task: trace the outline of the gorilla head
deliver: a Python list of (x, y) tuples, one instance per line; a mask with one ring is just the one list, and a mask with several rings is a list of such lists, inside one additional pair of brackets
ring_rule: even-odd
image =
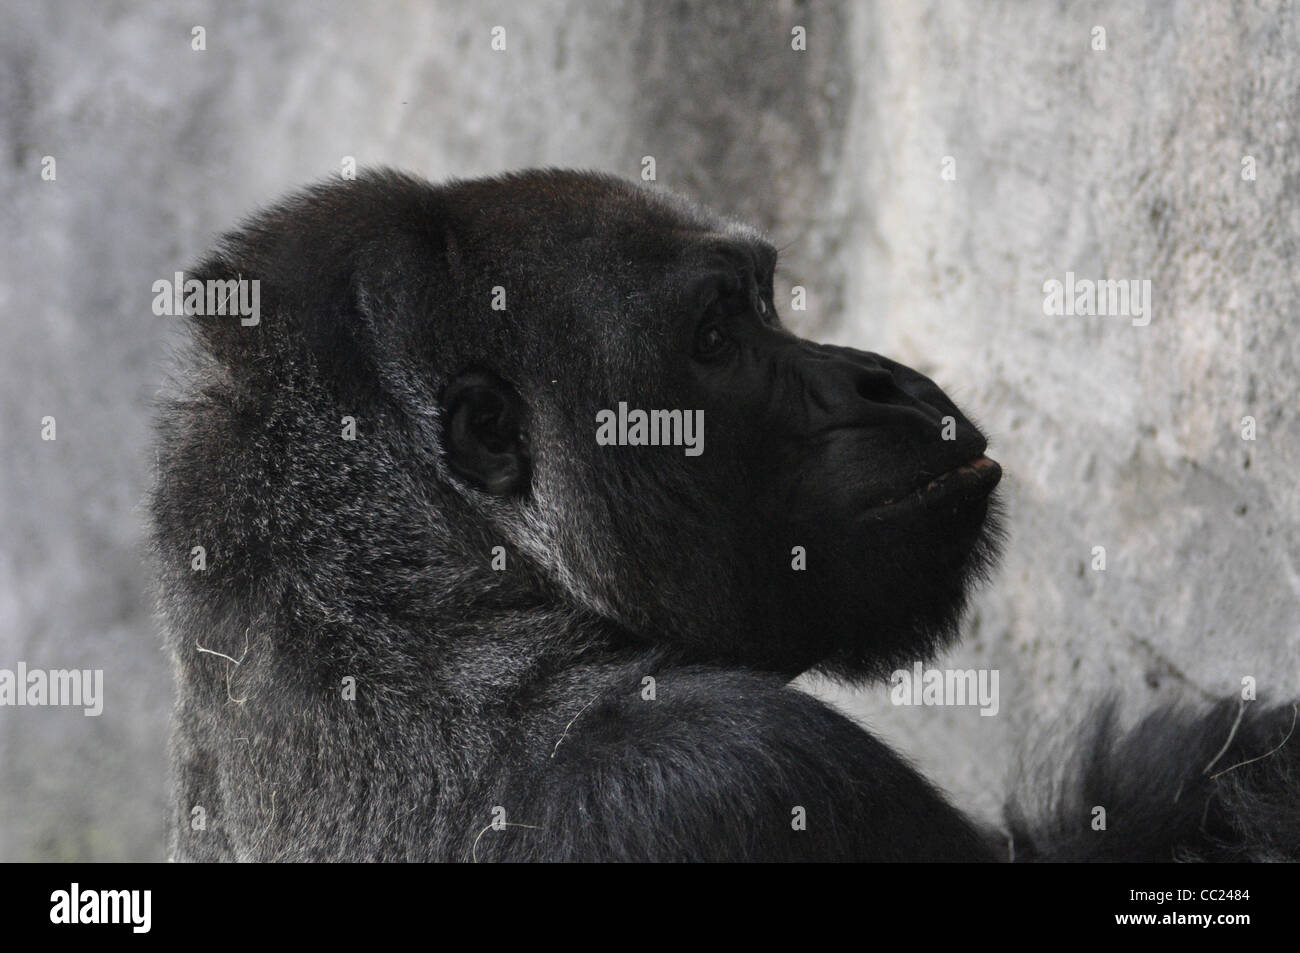
[[(666, 645), (682, 660), (733, 664), (791, 675), (815, 666), (845, 677), (872, 676), (933, 651), (953, 631), (969, 583), (993, 555), (991, 495), (1001, 470), (983, 455), (987, 440), (931, 380), (880, 355), (802, 340), (783, 327), (772, 293), (776, 251), (759, 233), (683, 202), (600, 174), (542, 171), (436, 187), (389, 172), (319, 187), (274, 209), (228, 240), (199, 276), (260, 278), (264, 319), (253, 328), (219, 315), (195, 318), (222, 381), (241, 409), (282, 407), (293, 393), (304, 395), (293, 414), (320, 417), (320, 432), (293, 453), (355, 473), (383, 465), (384, 480), (341, 501), (319, 486), (315, 500), (294, 504), (335, 514), (310, 524), (313, 536), (396, 535), (373, 553), (356, 555), (342, 587), (402, 576), (409, 587), (463, 588), (466, 597), (506, 590), (524, 602), (566, 603), (603, 618), (626, 644)], [(703, 413), (703, 451), (693, 456), (676, 445), (605, 445), (596, 440), (598, 414), (625, 408)], [(231, 553), (240, 562), (273, 559), (296, 515), (254, 491), (242, 495), (246, 534), (262, 515), (279, 529)], [(327, 437), (346, 415), (356, 418), (361, 436), (351, 449)], [(496, 545), (509, 552), (508, 572), (482, 574)], [(429, 522), (423, 557), (396, 543), (421, 537), (420, 520)], [(285, 436), (272, 480), (292, 468)], [(431, 559), (441, 571), (433, 583), (418, 578)]]
[[(432, 393), (440, 391), (447, 474), (468, 504), (491, 518), (578, 601), (616, 623), (632, 637), (668, 641), (693, 657), (793, 673), (820, 664), (843, 674), (877, 674), (902, 658), (928, 653), (953, 629), (968, 582), (990, 556), (989, 497), (1001, 473), (983, 454), (987, 441), (930, 379), (878, 355), (804, 341), (783, 328), (772, 296), (776, 250), (753, 230), (704, 213), (695, 207), (605, 177), (547, 172), (495, 183), (454, 187), (440, 196), (452, 225), (426, 259), (448, 261), (455, 295), (428, 292), (424, 310), (398, 315), (421, 331), (409, 353)], [(619, 407), (702, 410), (706, 442), (697, 458), (663, 446), (605, 446), (594, 440), (598, 412)], [(493, 286), (504, 290), (505, 311), (489, 307)], [(467, 341), (447, 348), (450, 323)]]

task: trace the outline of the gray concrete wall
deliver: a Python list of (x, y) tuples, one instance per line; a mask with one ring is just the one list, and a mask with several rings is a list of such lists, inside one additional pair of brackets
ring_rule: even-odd
[[(655, 156), (659, 182), (764, 225), (787, 250), (781, 288), (807, 287), (809, 310), (786, 315), (799, 330), (882, 351), (927, 370), (978, 414), (1006, 470), (1012, 540), (1002, 570), (972, 611), (968, 640), (943, 663), (999, 669), (1002, 713), (891, 707), (882, 688), (856, 693), (813, 685), (891, 738), (970, 806), (992, 815), (1015, 757), (1046, 724), (1111, 689), (1135, 712), (1164, 697), (1202, 697), (1232, 690), (1246, 673), (1280, 696), (1300, 688), (1300, 501), (1294, 258), (1299, 227), (1295, 91), (1300, 83), (1300, 19), (1292, 5), (959, 3), (666, 5), (549, 3), (237, 4), (6, 3), (0, 43), (0, 438), (0, 665), (105, 668), (108, 699), (102, 715), (0, 708), (0, 858), (160, 859), (168, 676), (146, 595), (139, 502), (147, 480), (148, 404), (164, 377), (172, 329), (150, 312), (151, 283), (191, 261), (246, 210), (337, 169), (343, 156), (400, 166), (436, 179), (541, 164), (598, 168), (636, 177), (642, 155)], [(1043, 282), (1066, 275), (1151, 280), (1152, 321), (1043, 315)], [(40, 417), (57, 417), (58, 440), (40, 441)], [(489, 49), (491, 26), (507, 27), (506, 53)], [(808, 51), (790, 50), (792, 26), (807, 27)], [(57, 181), (41, 181), (42, 156), (57, 158)], [(1239, 437), (1244, 415), (1259, 421), (1256, 442)], [(192, 26), (206, 27), (207, 51), (190, 49)], [(1107, 547), (1107, 570), (1089, 568), (1097, 545)], [(1106, 28), (1106, 50), (1092, 49), (1095, 25)], [(1245, 155), (1255, 157), (1256, 179), (1241, 178)], [(940, 177), (944, 156), (954, 159), (955, 180)]]

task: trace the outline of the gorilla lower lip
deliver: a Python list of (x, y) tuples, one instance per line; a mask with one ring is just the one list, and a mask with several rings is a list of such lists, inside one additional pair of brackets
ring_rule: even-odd
[(919, 493), (921, 503), (928, 508), (944, 505), (969, 502), (986, 497), (1000, 481), (1001, 469), (997, 463), (986, 457), (981, 456), (941, 475), (928, 483)]
[(986, 457), (981, 456), (970, 462), (962, 465), (937, 477), (926, 484), (922, 492), (926, 493), (932, 490), (953, 478), (986, 477), (992, 479), (1000, 476), (1000, 467), (993, 461)]
[(922, 487), (918, 487), (905, 495), (885, 498), (870, 509), (876, 509), (917, 504), (929, 509), (948, 504), (958, 504), (985, 497), (1000, 481), (1001, 467), (994, 461), (982, 455), (932, 479)]

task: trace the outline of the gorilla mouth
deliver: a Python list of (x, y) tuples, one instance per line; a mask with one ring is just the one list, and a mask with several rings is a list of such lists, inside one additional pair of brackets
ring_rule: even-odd
[(1002, 472), (1000, 465), (987, 457), (982, 455), (943, 473), (923, 484), (919, 483), (904, 495), (885, 498), (869, 508), (873, 512), (885, 509), (897, 509), (919, 507), (930, 510), (946, 506), (957, 506), (985, 499), (997, 485), (1001, 478)]

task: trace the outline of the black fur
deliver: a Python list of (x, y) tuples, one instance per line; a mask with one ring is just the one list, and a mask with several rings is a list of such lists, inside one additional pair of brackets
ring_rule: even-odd
[[(930, 380), (877, 355), (804, 342), (780, 328), (770, 295), (775, 251), (756, 233), (689, 204), (600, 175), (545, 171), (438, 186), (385, 171), (310, 189), (244, 223), (193, 276), (260, 280), (261, 322), (250, 328), (227, 316), (192, 316), (195, 346), (179, 390), (159, 414), (159, 471), (153, 501), (162, 611), (179, 684), (175, 715), (173, 853), (179, 859), (760, 859), (968, 860), (1004, 858), (1006, 837), (978, 830), (897, 756), (845, 718), (784, 682), (811, 667), (844, 679), (870, 679), (937, 650), (953, 636), (969, 587), (989, 567), (996, 545), (995, 465), (985, 461), (945, 489), (921, 495), (917, 488), (983, 455), (985, 440)], [(634, 408), (704, 410), (705, 452), (693, 458), (675, 447), (597, 446), (595, 413), (623, 402)], [(1290, 760), (1251, 772), (1241, 794), (1293, 825), (1273, 853), (1296, 852)], [(1056, 827), (1012, 826), (1027, 855), (1088, 855), (1071, 800)], [(1200, 829), (1179, 821), (1164, 846), (1138, 838), (1141, 856), (1204, 847)], [(1214, 838), (1263, 836), (1226, 808)], [(1081, 790), (1110, 796), (1117, 773)], [(807, 570), (791, 569), (793, 546), (806, 549)], [(343, 417), (356, 418), (357, 439), (342, 440)], [(202, 545), (208, 565), (191, 570), (190, 550)], [(495, 287), (506, 289), (506, 311), (490, 307)], [(506, 570), (493, 569), (494, 547), (504, 547)], [(1251, 720), (1250, 742), (1272, 736)], [(956, 439), (939, 439), (950, 415)]]
[[(1053, 760), (1066, 766), (1028, 785), (1024, 804), (1015, 800), (1008, 806), (1007, 819), (1017, 860), (1076, 861), (1294, 861), (1300, 858), (1300, 737), (1295, 704), (1268, 707), (1256, 702), (1225, 700), (1201, 715), (1170, 707), (1154, 711), (1129, 732), (1120, 731), (1118, 710), (1113, 702), (1101, 706), (1087, 723), (1083, 739), (1072, 755)], [(1095, 807), (1105, 808), (1105, 831), (1094, 830), (1092, 824)]]

